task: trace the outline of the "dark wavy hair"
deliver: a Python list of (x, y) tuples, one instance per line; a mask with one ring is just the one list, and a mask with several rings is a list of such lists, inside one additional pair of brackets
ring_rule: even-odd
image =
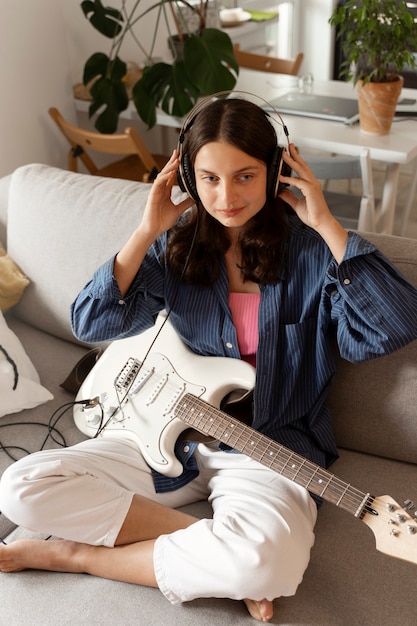
[[(198, 113), (190, 128), (185, 134), (183, 150), (188, 154), (190, 174), (194, 179), (194, 165), (197, 154), (201, 147), (210, 142), (221, 141), (231, 144), (251, 156), (266, 163), (270, 167), (277, 144), (276, 132), (265, 111), (250, 101), (239, 98), (224, 98), (211, 101)], [(186, 283), (203, 286), (212, 286), (219, 276), (223, 256), (230, 245), (227, 229), (208, 213), (199, 201), (194, 208), (186, 213), (169, 233), (166, 254), (166, 261), (171, 271)], [(280, 279), (284, 244), (288, 230), (286, 204), (279, 198), (267, 198), (265, 205), (250, 221), (240, 236), (239, 243), (242, 254), (242, 272), (244, 281), (249, 280), (262, 285), (277, 283)], [(190, 247), (194, 237), (194, 243), (190, 253)]]

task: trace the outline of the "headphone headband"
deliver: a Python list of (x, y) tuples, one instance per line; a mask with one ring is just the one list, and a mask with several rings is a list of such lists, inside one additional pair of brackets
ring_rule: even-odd
[[(198, 203), (199, 197), (191, 170), (192, 166), (189, 162), (188, 154), (184, 152), (183, 146), (186, 135), (193, 125), (196, 118), (203, 109), (210, 103), (222, 97), (248, 96), (251, 98), (257, 98), (264, 104), (260, 107), (268, 117), (272, 119), (270, 113), (267, 109), (271, 111), (277, 116), (279, 124), (282, 128), (287, 141), (288, 151), (290, 142), (288, 130), (280, 114), (270, 102), (259, 96), (250, 92), (237, 90), (233, 91), (225, 90), (227, 91), (221, 91), (205, 97), (196, 104), (187, 115), (179, 132), (178, 147), (180, 166), (179, 164), (178, 180), (181, 190), (186, 192)], [(282, 160), (282, 154), (286, 150), (277, 144), (272, 161), (268, 171), (267, 192), (268, 196), (275, 198), (282, 190), (286, 185), (279, 182), (279, 175), (282, 173), (287, 176), (291, 176), (291, 170), (287, 164)]]

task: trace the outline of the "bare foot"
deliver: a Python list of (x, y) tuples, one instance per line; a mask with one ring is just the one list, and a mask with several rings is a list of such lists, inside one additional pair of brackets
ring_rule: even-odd
[(273, 616), (273, 605), (272, 601), (264, 599), (260, 601), (245, 599), (244, 602), (251, 616), (255, 619), (262, 622), (267, 622), (271, 620)]
[(27, 539), (14, 541), (7, 545), (0, 545), (0, 572), (14, 572), (21, 571), (25, 569), (38, 569), (52, 571), (77, 572), (82, 572), (81, 560), (78, 557), (83, 544), (78, 544), (74, 542), (61, 540), (51, 540), (51, 541)]

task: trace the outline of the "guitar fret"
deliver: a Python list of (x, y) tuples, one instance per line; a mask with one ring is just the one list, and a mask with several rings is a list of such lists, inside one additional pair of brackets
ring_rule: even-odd
[(365, 494), (352, 489), (351, 485), (336, 477), (325, 469), (317, 465), (239, 421), (191, 394), (185, 394), (177, 409), (178, 417), (201, 432), (218, 440), (243, 453), (292, 481), (306, 488), (313, 493), (354, 514), (362, 509)]

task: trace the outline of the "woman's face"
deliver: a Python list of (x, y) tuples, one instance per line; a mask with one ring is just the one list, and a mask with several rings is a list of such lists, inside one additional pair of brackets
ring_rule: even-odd
[(267, 168), (266, 164), (228, 143), (218, 141), (205, 144), (197, 153), (194, 166), (197, 191), (204, 207), (208, 213), (226, 227), (240, 229), (255, 215), (262, 209), (266, 201), (266, 190)]

